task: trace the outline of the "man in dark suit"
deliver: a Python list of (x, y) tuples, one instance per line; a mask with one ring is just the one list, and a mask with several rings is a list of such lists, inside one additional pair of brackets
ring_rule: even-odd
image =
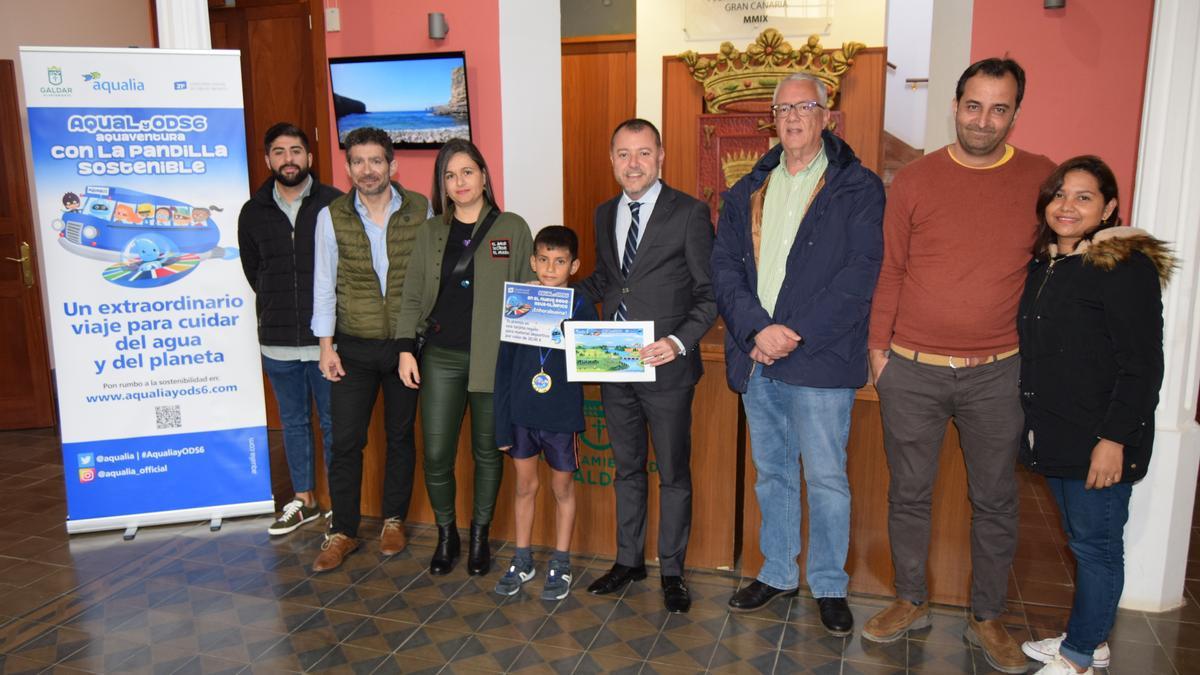
[(662, 183), (658, 178), (664, 155), (659, 131), (648, 120), (630, 119), (617, 126), (610, 141), (610, 159), (622, 194), (598, 206), (595, 217), (596, 269), (579, 287), (593, 301), (602, 303), (601, 319), (653, 321), (655, 341), (642, 350), (643, 361), (657, 369), (654, 383), (604, 383), (601, 392), (617, 471), (615, 485), (617, 496), (618, 556), (612, 569), (589, 586), (590, 593), (601, 595), (616, 592), (630, 582), (646, 578), (644, 554), (646, 517), (648, 433), (653, 439), (660, 481), (660, 511), (658, 549), (666, 609), (673, 612), (687, 612), (691, 601), (682, 575), (691, 521), (691, 408), (695, 385), (702, 372), (698, 343), (715, 319), (716, 307), (710, 280), (709, 263), (714, 236), (707, 205)]

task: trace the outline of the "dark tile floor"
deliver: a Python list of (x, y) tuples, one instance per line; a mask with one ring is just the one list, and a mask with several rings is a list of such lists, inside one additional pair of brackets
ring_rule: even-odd
[[(319, 576), (309, 574), (322, 528), (315, 522), (284, 538), (267, 537), (267, 517), (229, 521), (215, 534), (204, 523), (146, 528), (128, 543), (116, 532), (67, 537), (63, 525), (65, 510), (58, 441), (52, 430), (0, 433), (0, 492), (9, 510), (0, 525), (0, 668), (4, 672), (275, 673), (299, 671), (365, 673), (421, 672), (830, 673), (990, 673), (982, 655), (962, 640), (963, 611), (953, 608), (937, 608), (933, 626), (891, 646), (828, 636), (821, 628), (812, 599), (804, 596), (750, 616), (728, 614), (724, 602), (744, 580), (737, 575), (694, 571), (688, 576), (695, 602), (689, 615), (665, 615), (655, 583), (634, 584), (619, 598), (594, 598), (581, 589), (611, 564), (604, 559), (576, 559), (580, 588), (563, 601), (546, 604), (524, 593), (504, 600), (491, 593), (497, 571), (482, 579), (465, 576), (460, 564), (451, 576), (434, 579), (425, 572), (435, 536), (429, 527), (412, 527), (410, 548), (384, 564), (376, 552), (377, 522), (364, 525), (365, 545), (339, 570)], [(1071, 572), (1053, 504), (1038, 479), (1022, 474), (1021, 545), (1011, 581), (1008, 625), (1019, 640), (1061, 632), (1071, 595)], [(1193, 546), (1185, 608), (1158, 615), (1122, 611), (1112, 635), (1113, 673), (1200, 673), (1200, 547)], [(857, 596), (851, 602), (859, 627), (886, 599)], [(277, 495), (290, 495), (284, 466), (276, 465)], [(494, 542), (504, 560), (507, 542)]]

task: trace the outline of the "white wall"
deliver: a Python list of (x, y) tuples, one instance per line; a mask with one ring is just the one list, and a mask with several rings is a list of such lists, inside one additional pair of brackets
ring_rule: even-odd
[(499, 0), (499, 35), (504, 193), (504, 205), (507, 210), (522, 214), (535, 232), (543, 226), (563, 223), (563, 188), (561, 55), (560, 14), (558, 5), (540, 0)]
[(925, 142), (928, 89), (923, 83), (914, 88), (905, 84), (905, 80), (911, 78), (927, 78), (929, 73), (932, 25), (933, 21), (933, 0), (900, 0), (891, 3), (887, 8), (886, 41), (888, 49), (888, 61), (896, 65), (896, 69), (888, 69), (884, 129), (913, 148), (923, 148)]
[(937, 150), (954, 141), (955, 137), (953, 122), (952, 105), (958, 78), (970, 63), (973, 8), (973, 3), (960, 0), (934, 0), (929, 69), (928, 97), (924, 143), (923, 148), (927, 154)]
[[(705, 53), (716, 52), (724, 40), (688, 40), (683, 30), (684, 20), (684, 0), (643, 0), (637, 3), (637, 36), (636, 111), (639, 116), (661, 126), (662, 92), (662, 59), (689, 50)], [(839, 47), (846, 41), (859, 41), (870, 47), (883, 46), (885, 33), (885, 11), (888, 0), (834, 0), (834, 13), (830, 35), (821, 35), (822, 46)], [(808, 36), (785, 35), (794, 46), (799, 46)], [(744, 49), (751, 40), (744, 38), (730, 39), (738, 49)]]

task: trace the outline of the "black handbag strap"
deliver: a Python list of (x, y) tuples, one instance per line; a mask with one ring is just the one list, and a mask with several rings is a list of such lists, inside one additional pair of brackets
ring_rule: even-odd
[(462, 277), (465, 273), (472, 260), (475, 253), (486, 236), (492, 225), (498, 218), (500, 211), (497, 207), (492, 207), (472, 238), (470, 244), (464, 249), (450, 274), (444, 277), (438, 292), (439, 297), (452, 279)]

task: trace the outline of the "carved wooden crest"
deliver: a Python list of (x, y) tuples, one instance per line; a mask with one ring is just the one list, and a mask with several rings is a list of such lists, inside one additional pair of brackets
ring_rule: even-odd
[(684, 52), (678, 56), (687, 66), (692, 76), (704, 86), (706, 112), (762, 111), (769, 107), (774, 90), (779, 81), (788, 75), (799, 72), (809, 73), (825, 83), (828, 91), (828, 108), (834, 108), (842, 76), (853, 63), (853, 56), (867, 45), (857, 42), (845, 42), (840, 49), (828, 50), (821, 46), (819, 36), (813, 34), (800, 49), (793, 48), (775, 28), (766, 28), (745, 51), (740, 51), (727, 41), (722, 44), (718, 53), (711, 55), (700, 55), (693, 51)]

